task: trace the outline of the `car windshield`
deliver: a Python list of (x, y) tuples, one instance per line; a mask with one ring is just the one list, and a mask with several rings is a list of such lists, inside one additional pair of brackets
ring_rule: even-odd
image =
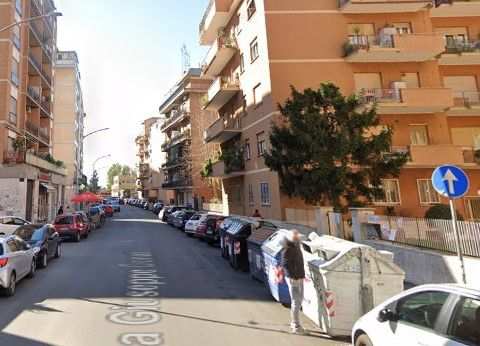
[(38, 228), (36, 227), (22, 227), (24, 228), (20, 228), (15, 231), (15, 235), (19, 236), (21, 238), (26, 241), (39, 241), (43, 239), (44, 237), (45, 227)]
[(60, 225), (66, 225), (73, 224), (73, 216), (64, 216), (56, 219), (55, 224)]

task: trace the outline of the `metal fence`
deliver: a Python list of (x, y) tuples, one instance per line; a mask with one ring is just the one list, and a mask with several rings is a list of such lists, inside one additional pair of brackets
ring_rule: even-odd
[[(377, 224), (377, 231), (378, 235), (382, 240), (428, 249), (436, 250), (449, 253), (456, 253), (457, 249), (456, 244), (452, 221), (435, 219), (376, 216), (375, 224)], [(480, 222), (458, 221), (458, 228), (462, 253), (467, 256), (480, 257)]]

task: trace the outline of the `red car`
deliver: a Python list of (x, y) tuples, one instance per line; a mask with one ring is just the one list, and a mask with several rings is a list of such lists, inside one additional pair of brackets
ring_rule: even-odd
[(90, 224), (83, 219), (82, 215), (78, 214), (66, 214), (57, 216), (55, 220), (53, 225), (55, 229), (59, 234), (61, 238), (68, 238), (72, 239), (76, 242), (78, 242), (83, 238), (87, 238), (90, 230)]
[(220, 223), (224, 220), (224, 216), (214, 215), (208, 215), (206, 219), (200, 223), (196, 230), (195, 235), (196, 238), (205, 239), (210, 243), (217, 241), (216, 232)]

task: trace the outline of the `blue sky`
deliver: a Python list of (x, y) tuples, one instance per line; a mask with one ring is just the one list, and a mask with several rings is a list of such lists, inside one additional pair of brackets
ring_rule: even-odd
[(87, 114), (86, 125), (88, 131), (104, 127), (112, 127), (111, 131), (89, 137), (85, 142), (85, 171), (90, 176), (92, 169), (92, 163), (97, 157), (112, 154), (112, 159), (97, 164), (103, 183), (107, 165), (114, 162), (135, 165), (135, 148), (134, 139), (140, 130), (142, 120), (150, 116), (158, 116), (158, 108), (164, 95), (181, 75), (181, 46), (186, 44), (190, 52), (192, 66), (198, 66), (207, 50), (198, 44), (198, 26), (203, 12), (207, 5), (208, 0), (137, 0), (133, 1), (115, 0), (54, 0), (59, 11), (63, 13), (63, 17), (59, 18), (58, 35), (58, 49), (63, 50), (76, 50), (79, 56), (85, 105)]

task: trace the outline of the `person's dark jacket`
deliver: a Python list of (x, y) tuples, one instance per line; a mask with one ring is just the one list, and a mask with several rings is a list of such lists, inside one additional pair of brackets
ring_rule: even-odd
[(305, 273), (304, 262), (301, 248), (301, 244), (298, 242), (294, 242), (287, 240), (285, 240), (284, 250), (282, 252), (281, 263), (281, 267), (283, 268), (286, 277), (297, 280), (305, 278)]

